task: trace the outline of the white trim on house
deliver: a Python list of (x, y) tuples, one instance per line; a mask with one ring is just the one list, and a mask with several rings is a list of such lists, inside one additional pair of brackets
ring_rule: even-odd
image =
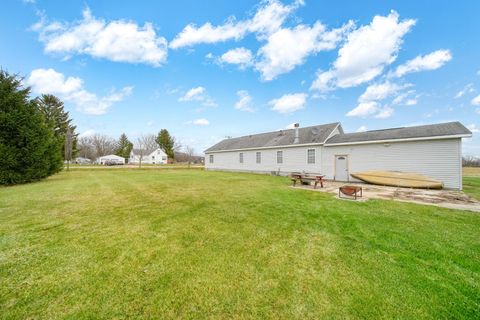
[(342, 128), (342, 132), (343, 132), (343, 128), (341, 127), (341, 123), (338, 123), (337, 125), (327, 137), (324, 141), (324, 144), (333, 136), (339, 133), (338, 127)]

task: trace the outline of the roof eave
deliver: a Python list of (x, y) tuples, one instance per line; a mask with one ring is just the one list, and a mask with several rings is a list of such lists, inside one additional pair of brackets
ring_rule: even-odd
[(378, 140), (358, 141), (349, 142), (329, 143), (328, 142), (324, 144), (326, 147), (331, 146), (352, 145), (361, 144), (389, 143), (387, 142), (406, 142), (411, 141), (434, 140), (446, 139), (463, 138), (471, 138), (473, 134), (458, 134), (456, 135), (449, 135), (435, 136), (431, 136), (411, 138), (389, 139)]

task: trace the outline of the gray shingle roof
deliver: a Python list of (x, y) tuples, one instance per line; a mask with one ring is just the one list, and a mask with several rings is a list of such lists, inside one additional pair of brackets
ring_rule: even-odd
[[(295, 131), (294, 129), (288, 129), (286, 130), (277, 131), (232, 138), (223, 140), (204, 151), (206, 152), (243, 149), (294, 145), (293, 144)], [(299, 144), (316, 143), (322, 144), (339, 124), (338, 121), (337, 123), (333, 123), (308, 127), (299, 127)]]
[(468, 129), (459, 122), (451, 122), (447, 123), (444, 123), (428, 125), (396, 128), (370, 131), (357, 133), (341, 134), (332, 137), (324, 144), (326, 145), (340, 143), (346, 143), (363, 142), (383, 140), (408, 139), (409, 138), (435, 137), (457, 135), (467, 135), (472, 133)]

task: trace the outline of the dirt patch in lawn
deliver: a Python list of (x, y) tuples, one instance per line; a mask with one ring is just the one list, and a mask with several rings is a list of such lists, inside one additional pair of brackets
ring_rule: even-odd
[[(339, 187), (347, 184), (362, 187), (363, 194), (361, 198), (357, 198), (357, 201), (365, 201), (369, 199), (384, 199), (407, 202), (439, 206), (453, 209), (468, 210), (480, 212), (480, 201), (470, 197), (461, 191), (447, 190), (431, 190), (393, 187), (385, 186), (380, 186), (361, 183), (345, 183), (330, 181), (326, 181), (324, 188), (317, 187), (316, 189), (309, 185), (303, 185), (295, 187), (307, 190), (332, 193), (339, 197)], [(342, 195), (341, 199), (352, 199)]]

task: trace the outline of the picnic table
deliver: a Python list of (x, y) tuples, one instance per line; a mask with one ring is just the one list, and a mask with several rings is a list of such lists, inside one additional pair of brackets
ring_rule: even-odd
[(346, 185), (339, 187), (339, 198), (341, 198), (341, 193), (350, 197), (354, 197), (355, 200), (357, 200), (357, 196), (360, 197), (362, 197), (363, 193), (362, 187), (358, 186)]
[(299, 182), (303, 184), (309, 184), (314, 181), (314, 189), (317, 189), (316, 188), (319, 183), (322, 189), (324, 186), (323, 184), (325, 175), (320, 175), (301, 173), (291, 173), (290, 178), (293, 182), (293, 186), (295, 187), (297, 182)]

